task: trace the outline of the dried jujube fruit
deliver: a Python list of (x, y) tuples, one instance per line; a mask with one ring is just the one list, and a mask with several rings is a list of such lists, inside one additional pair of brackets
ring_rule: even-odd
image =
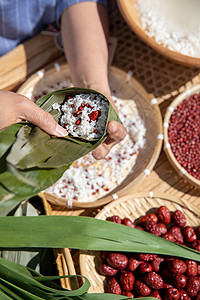
[(167, 233), (167, 229), (164, 223), (157, 223), (157, 230), (159, 233), (159, 235), (163, 235)]
[[(101, 255), (103, 262), (100, 266), (100, 273), (108, 277), (107, 292), (113, 293), (133, 298), (134, 293), (138, 298), (150, 296), (160, 300), (200, 300), (200, 263), (190, 260), (182, 259), (178, 259), (174, 257), (146, 253), (128, 254), (103, 251)], [(139, 219), (139, 226), (135, 226), (134, 222), (128, 218), (121, 219), (119, 216), (113, 216), (108, 220), (131, 227), (140, 229), (164, 238), (170, 241), (189, 246), (200, 252), (200, 225), (195, 230), (190, 226), (186, 226), (186, 219), (183, 213), (179, 210), (175, 211), (172, 216), (174, 226), (170, 227), (171, 217), (171, 213), (164, 205), (157, 209), (156, 214), (150, 213), (144, 216)]]
[(173, 278), (173, 282), (174, 286), (178, 289), (181, 289), (185, 287), (187, 282), (187, 280), (184, 274), (178, 274)]
[(115, 269), (110, 266), (106, 264), (101, 264), (99, 268), (100, 273), (105, 276), (114, 276), (118, 271), (119, 270)]
[(107, 286), (107, 292), (109, 293), (121, 295), (122, 291), (120, 286), (115, 277), (111, 277), (108, 279)]
[(146, 221), (143, 225), (144, 229), (148, 232), (158, 236), (161, 235), (157, 228), (157, 224), (153, 221), (150, 220)]
[(187, 283), (186, 287), (186, 291), (189, 297), (195, 297), (198, 293), (200, 289), (200, 285), (199, 278), (198, 279), (195, 275), (194, 277), (189, 277)]
[(116, 215), (113, 216), (107, 219), (109, 220), (109, 221), (120, 224), (122, 223), (122, 221), (120, 217)]
[(159, 272), (160, 268), (160, 264), (165, 261), (164, 260), (164, 259), (160, 257), (159, 257), (155, 258), (155, 259), (151, 261), (152, 270), (156, 272)]
[(158, 218), (159, 222), (166, 224), (169, 224), (171, 221), (171, 216), (170, 212), (166, 206), (162, 206), (158, 208), (156, 214)]
[(151, 292), (151, 290), (145, 283), (140, 280), (137, 280), (135, 283), (134, 288), (139, 295), (144, 297), (148, 296)]
[(165, 292), (163, 299), (166, 300), (178, 300), (180, 295), (179, 291), (175, 288), (172, 287), (172, 288), (167, 289)]
[(155, 291), (152, 291), (150, 295), (148, 296), (156, 298), (157, 299), (162, 300), (162, 299), (159, 292), (157, 290), (153, 290)]
[(176, 243), (183, 244), (184, 242), (183, 236), (180, 228), (176, 226), (174, 226), (172, 227), (167, 231), (173, 235)]
[(146, 273), (144, 277), (144, 282), (151, 288), (156, 290), (164, 288), (163, 287), (163, 283), (164, 285), (163, 278), (162, 280), (161, 276), (154, 272), (148, 272), (150, 273)]
[(135, 281), (135, 278), (132, 272), (128, 271), (122, 271), (120, 278), (120, 280), (121, 286), (124, 291), (130, 291), (134, 288), (133, 287)]
[(173, 235), (169, 232), (166, 233), (162, 235), (163, 238), (172, 242), (175, 242), (175, 239)]
[(141, 274), (148, 273), (146, 272), (151, 272), (152, 271), (152, 267), (148, 262), (144, 262), (140, 264), (138, 270)]
[(176, 210), (172, 215), (172, 219), (175, 225), (179, 227), (184, 227), (186, 224), (187, 223), (185, 215), (180, 210)]
[(118, 253), (110, 253), (107, 258), (107, 260), (108, 264), (112, 267), (120, 270), (125, 269), (128, 263), (128, 259), (125, 255)]
[(128, 263), (127, 269), (132, 272), (134, 272), (142, 262), (134, 258), (129, 258)]
[(185, 262), (179, 259), (174, 259), (168, 262), (168, 266), (169, 270), (172, 270), (170, 271), (174, 274), (184, 274), (186, 271), (187, 267)]
[(186, 267), (187, 265), (186, 275), (190, 277), (191, 276), (196, 276), (197, 274), (197, 262), (195, 261), (190, 260), (186, 260)]
[(128, 218), (124, 218), (122, 221), (122, 224), (127, 226), (130, 227), (135, 228), (135, 224), (131, 221), (132, 220)]
[(126, 296), (130, 298), (134, 298), (134, 296), (132, 292), (127, 291), (123, 291), (122, 294), (122, 295)]
[(191, 299), (188, 295), (186, 291), (182, 289), (180, 289), (179, 292), (179, 300), (191, 300)]
[(196, 234), (194, 230), (191, 226), (186, 226), (186, 227), (182, 229), (182, 233), (185, 241), (190, 243), (195, 241), (197, 238)]

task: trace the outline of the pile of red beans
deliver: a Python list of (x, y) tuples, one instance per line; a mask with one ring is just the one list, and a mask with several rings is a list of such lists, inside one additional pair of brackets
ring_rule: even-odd
[[(151, 296), (158, 299), (169, 300), (189, 300), (191, 299), (200, 300), (200, 263), (190, 260), (182, 259), (166, 256), (150, 254), (117, 253), (115, 252), (101, 252), (102, 262), (99, 268), (99, 272), (106, 277), (106, 292), (116, 294), (128, 296), (129, 298)], [(173, 242), (188, 246), (200, 252), (200, 226), (195, 229), (186, 225), (186, 217), (179, 209), (171, 214), (167, 207), (162, 206), (157, 209), (155, 213), (149, 213), (139, 218), (136, 226), (129, 218), (122, 219), (118, 216), (112, 216), (109, 220), (113, 222), (121, 224), (148, 232), (166, 239)]]
[(186, 99), (181, 103), (177, 107), (172, 114), (169, 123), (168, 134), (169, 142), (171, 146), (171, 149), (179, 164), (190, 174), (197, 179), (200, 180), (200, 94), (195, 94)]

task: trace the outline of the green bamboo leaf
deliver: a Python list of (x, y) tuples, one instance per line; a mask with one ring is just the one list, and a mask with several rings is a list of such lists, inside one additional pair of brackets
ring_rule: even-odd
[(135, 229), (122, 225), (110, 222), (87, 217), (69, 216), (39, 216), (37, 217), (20, 217), (16, 218), (10, 217), (0, 217), (0, 248), (32, 248), (37, 247), (46, 248), (63, 248), (67, 247), (75, 249), (102, 251), (118, 251), (146, 253), (153, 253), (180, 257), (193, 260), (200, 261), (200, 253), (191, 248), (186, 247), (169, 241), (146, 232)]
[[(0, 284), (0, 290), (4, 291), (3, 292), (13, 298), (8, 298), (10, 299), (23, 300), (23, 298), (22, 298), (8, 288), (4, 285), (2, 284)], [(0, 299), (2, 299), (1, 297)]]
[(16, 169), (12, 166), (6, 165), (12, 172), (7, 171), (7, 170), (0, 175), (3, 179), (2, 180), (5, 186), (0, 185), (0, 215), (4, 216), (11, 210), (19, 203), (23, 200), (36, 195), (42, 190), (46, 188), (56, 182), (62, 175), (66, 171), (69, 166), (70, 165), (59, 168), (49, 169), (37, 169), (37, 168), (26, 171), (20, 171)]
[(19, 130), (23, 125), (24, 124), (14, 124), (10, 126), (1, 131), (0, 132), (0, 146), (1, 144), (0, 151), (0, 159), (12, 145), (15, 141), (16, 139), (16, 135)]
[(0, 286), (0, 299), (3, 300), (14, 300), (12, 299), (17, 300), (19, 299), (16, 298), (11, 298), (3, 292), (3, 288), (2, 290)]
[[(53, 168), (60, 167), (64, 165), (72, 163), (73, 161), (90, 152), (100, 145), (105, 139), (107, 135), (105, 126), (104, 134), (100, 140), (85, 140), (84, 142), (79, 138), (68, 137), (62, 138), (56, 138), (52, 137), (37, 127), (27, 125), (22, 128), (19, 131), (17, 139), (12, 148), (9, 155), (7, 157), (7, 161), (19, 169), (24, 169), (36, 167), (43, 168)], [(52, 113), (57, 123), (62, 113), (53, 109), (51, 104), (55, 103), (62, 104), (67, 96), (71, 96), (82, 93), (86, 94), (91, 92), (98, 93), (97, 91), (77, 88), (69, 88), (71, 89), (58, 90), (43, 97), (47, 100), (40, 106), (51, 114)], [(106, 126), (110, 120), (119, 120), (119, 119), (113, 107), (109, 103), (109, 107)]]

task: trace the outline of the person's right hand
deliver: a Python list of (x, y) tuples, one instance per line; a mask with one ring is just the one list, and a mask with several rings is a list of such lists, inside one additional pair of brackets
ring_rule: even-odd
[(0, 125), (0, 130), (4, 129), (12, 124), (24, 121), (28, 121), (36, 125), (49, 134), (59, 137), (63, 137), (68, 135), (67, 131), (64, 128), (57, 124), (53, 117), (47, 112), (42, 109), (29, 99), (27, 97), (17, 94), (8, 91), (0, 90), (0, 108), (1, 112)]

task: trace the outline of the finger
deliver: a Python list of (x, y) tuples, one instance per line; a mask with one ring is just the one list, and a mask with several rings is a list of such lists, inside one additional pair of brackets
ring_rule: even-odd
[(111, 121), (108, 125), (107, 130), (109, 134), (109, 135), (103, 144), (102, 144), (96, 149), (92, 152), (93, 157), (98, 160), (105, 158), (108, 154), (113, 146), (114, 146), (118, 143), (125, 138), (127, 132), (125, 127), (121, 124), (115, 121)]
[(52, 115), (45, 111), (34, 103), (31, 101), (27, 100), (23, 102), (23, 107), (21, 107), (21, 112), (22, 110), (21, 117), (22, 119), (30, 121), (30, 122), (39, 127), (46, 132), (51, 135), (53, 135), (59, 137), (63, 137), (68, 135), (67, 131), (61, 126), (57, 124)]
[(114, 143), (114, 141), (119, 142), (124, 139), (127, 133), (126, 129), (123, 125), (118, 122), (113, 120), (109, 122), (107, 127), (107, 131), (109, 135), (109, 137), (111, 140), (109, 140), (109, 143), (113, 142), (111, 141), (112, 139)]

